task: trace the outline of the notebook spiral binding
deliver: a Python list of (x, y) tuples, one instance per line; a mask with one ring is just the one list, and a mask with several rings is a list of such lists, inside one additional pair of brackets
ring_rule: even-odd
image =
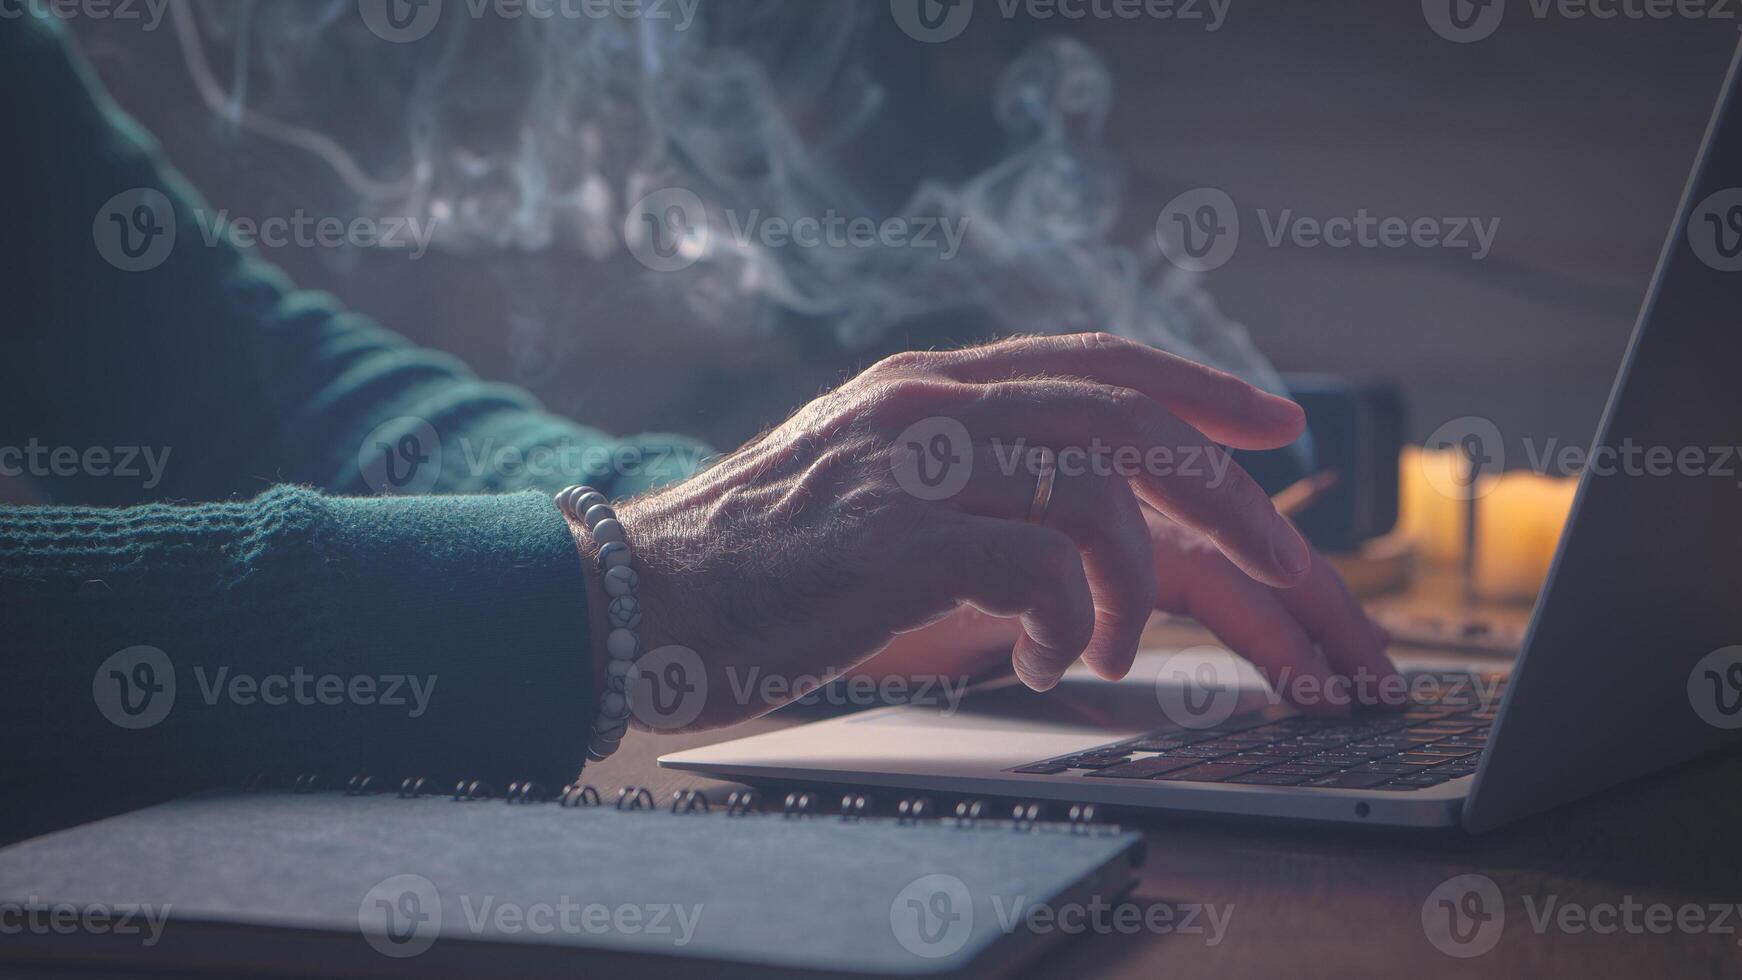
[[(461, 779), (449, 789), (441, 789), (428, 777), (406, 777), (390, 790), (388, 782), (367, 774), (356, 774), (339, 787), (348, 796), (369, 796), (391, 791), (401, 799), (447, 796), (457, 803), (500, 800), (510, 805), (554, 803), (563, 808), (611, 808), (624, 812), (661, 810), (652, 789), (629, 785), (619, 787), (609, 799), (591, 784), (569, 783), (552, 796), (536, 781), (511, 781), (501, 795), (485, 780)], [(896, 808), (895, 822), (901, 826), (944, 825), (962, 829), (978, 829), (982, 822), (1007, 822), (1012, 831), (1032, 833), (1060, 827), (1060, 823), (1046, 823), (1040, 802), (1016, 802), (1005, 821), (992, 816), (991, 806), (984, 800), (963, 800), (946, 816), (940, 815), (930, 797), (902, 797)], [(1097, 835), (1120, 832), (1118, 826), (1099, 822), (1095, 805), (1079, 803), (1070, 806), (1061, 827), (1073, 834)], [(784, 820), (803, 820), (823, 817), (818, 793), (801, 789), (784, 795), (779, 811)], [(720, 810), (728, 818), (766, 815), (770, 810), (756, 790), (733, 790)], [(711, 815), (716, 807), (705, 794), (691, 788), (674, 793), (666, 809), (673, 815)], [(860, 822), (876, 815), (873, 797), (860, 793), (847, 793), (841, 798), (838, 819), (844, 822)], [(328, 788), (319, 773), (296, 773), (284, 788), (302, 795)], [(267, 773), (256, 772), (242, 782), (243, 791), (259, 791), (274, 788), (276, 783)]]

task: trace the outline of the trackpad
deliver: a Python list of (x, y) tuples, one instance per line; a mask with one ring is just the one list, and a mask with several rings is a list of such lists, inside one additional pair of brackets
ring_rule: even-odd
[(1168, 648), (1141, 651), (1130, 673), (1120, 682), (1105, 681), (1081, 665), (1072, 668), (1050, 692), (1036, 693), (1010, 675), (972, 686), (958, 702), (940, 698), (929, 706), (867, 713), (849, 723), (873, 725), (912, 725), (921, 711), (927, 728), (952, 727), (1032, 733), (1047, 730), (1066, 732), (1096, 731), (1142, 733), (1176, 725), (1195, 727), (1199, 718), (1208, 726), (1233, 714), (1261, 710), (1271, 704), (1266, 685), (1256, 670), (1233, 654), (1215, 648), (1200, 647), (1181, 650)]

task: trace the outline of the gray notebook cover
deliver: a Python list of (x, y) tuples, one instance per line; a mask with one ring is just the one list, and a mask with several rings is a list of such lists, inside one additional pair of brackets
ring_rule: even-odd
[(467, 975), (479, 970), (606, 975), (629, 970), (712, 977), (736, 967), (844, 974), (976, 974), (1008, 970), (1042, 945), (1022, 927), (1029, 907), (1095, 898), (1116, 902), (1141, 859), (1141, 837), (1129, 832), (1074, 833), (1057, 823), (1024, 830), (1004, 821), (899, 823), (893, 819), (843, 820), (837, 816), (688, 814), (433, 798), (270, 792), (199, 795), (0, 849), (0, 902), (25, 905), (24, 928), (0, 945), (0, 952), (78, 962), (371, 975)]

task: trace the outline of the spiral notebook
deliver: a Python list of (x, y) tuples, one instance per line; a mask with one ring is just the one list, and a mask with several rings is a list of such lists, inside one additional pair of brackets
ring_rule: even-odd
[(863, 797), (847, 797), (841, 814), (817, 815), (811, 794), (794, 794), (769, 813), (748, 791), (714, 805), (692, 792), (659, 807), (644, 789), (601, 795), (589, 787), (568, 788), (555, 800), (535, 801), (519, 786), (495, 800), (463, 785), (456, 794), (437, 796), (282, 790), (202, 794), (30, 840), (0, 850), (0, 903), (23, 927), (0, 943), (0, 955), (69, 965), (350, 976), (485, 976), (994, 975), (1016, 968), (1058, 936), (1029, 928), (1029, 911), (1097, 900), (1114, 903), (1127, 891), (1143, 855), (1140, 835), (1093, 823), (1089, 808), (1072, 808), (1072, 823), (1040, 822), (1038, 807), (1017, 807), (1007, 819), (989, 819), (989, 808), (965, 805), (939, 819), (922, 800), (902, 800), (898, 817), (866, 817)]

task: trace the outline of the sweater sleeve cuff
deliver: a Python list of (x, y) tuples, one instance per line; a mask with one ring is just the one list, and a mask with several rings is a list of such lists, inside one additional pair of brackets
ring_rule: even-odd
[(487, 779), (500, 788), (508, 780), (531, 779), (553, 788), (574, 777), (583, 765), (593, 706), (585, 582), (573, 537), (550, 498), (540, 492), (427, 498), (327, 498), (328, 528), (317, 548), (333, 578), (333, 628), (354, 638), (357, 654), (423, 677), (428, 696), (421, 715), (376, 715), (377, 731), (358, 733), (379, 747), (380, 765), (408, 774)]

